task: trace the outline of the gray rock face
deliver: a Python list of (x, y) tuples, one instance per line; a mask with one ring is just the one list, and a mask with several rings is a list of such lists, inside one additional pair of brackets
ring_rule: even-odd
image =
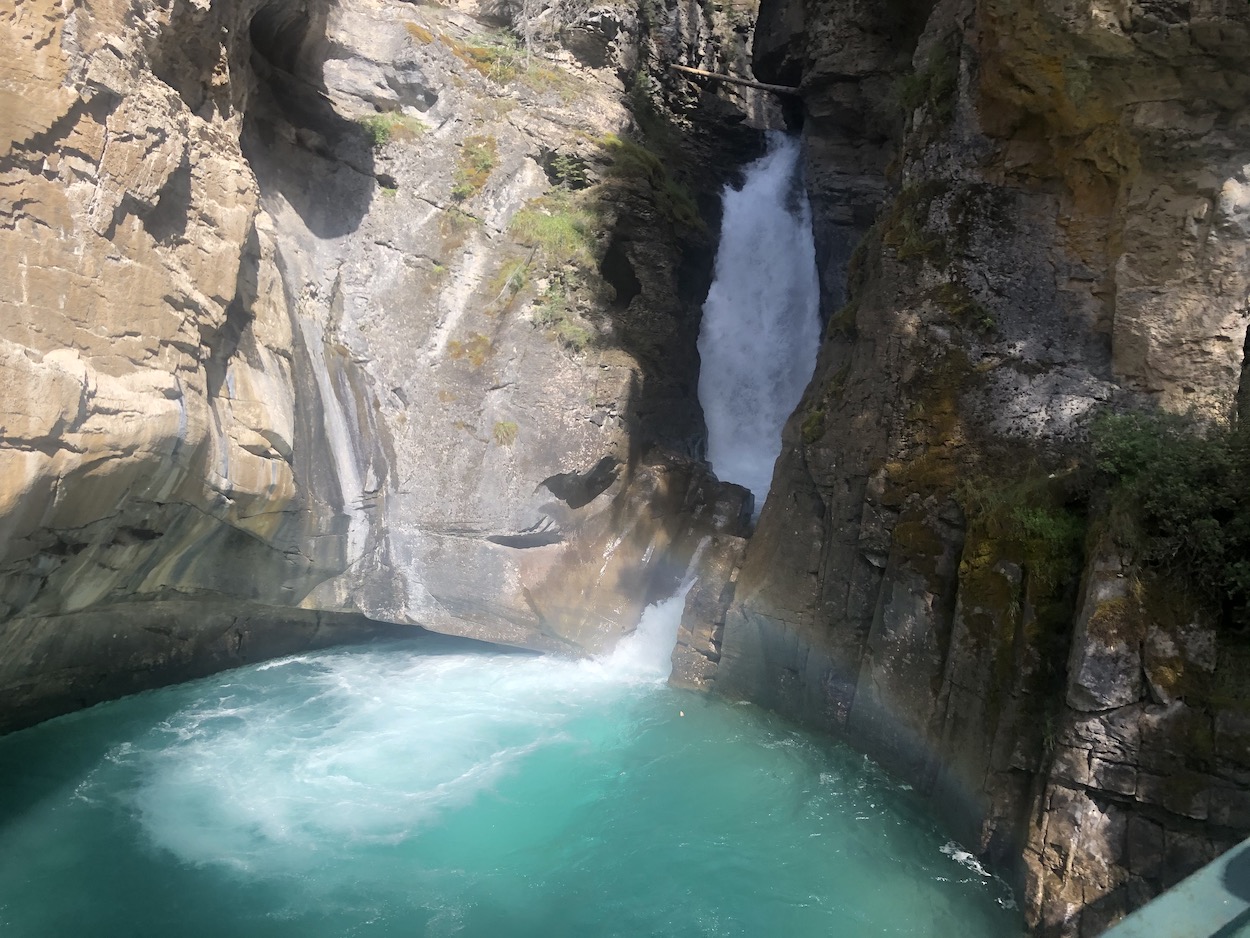
[[(3, 124), (0, 295), (0, 705), (5, 729), (113, 695), (267, 655), (402, 624), (546, 651), (595, 653), (632, 628), (643, 605), (672, 590), (703, 539), (739, 533), (702, 462), (695, 341), (714, 240), (696, 211), (721, 184), (681, 152), (753, 153), (767, 111), (753, 99), (670, 80), (669, 62), (741, 69), (748, 37), (722, 16), (655, 7), (647, 23), (596, 7), (575, 23), (582, 56), (540, 43), (530, 56), (509, 45), (476, 7), (246, 0), (208, 5), (180, 1), (164, 5), (107, 2), (85, 15), (42, 2), (0, 16), (10, 55), (0, 70)], [(652, 122), (647, 141), (625, 104), (627, 78)]]
[(1036, 538), (1026, 530), (1028, 512), (1094, 524), (1071, 466), (1097, 409), (1147, 403), (1217, 418), (1231, 413), (1241, 388), (1248, 291), (1242, 186), (1250, 155), (1245, 52), (1231, 39), (1250, 32), (1247, 10), (1168, 4), (1129, 8), (990, 0), (925, 6), (776, 1), (762, 5), (755, 66), (759, 78), (802, 85), (808, 183), (814, 208), (827, 328), (815, 378), (787, 429), (770, 496), (746, 552), (723, 628), (718, 668), (704, 679), (727, 696), (749, 698), (850, 741), (917, 786), (960, 839), (1014, 878), (1028, 919), (1041, 935), (1092, 935), (1248, 832), (1241, 806), (1250, 780), (1234, 755), (1250, 695), (1243, 645), (1156, 583), (1112, 542)]

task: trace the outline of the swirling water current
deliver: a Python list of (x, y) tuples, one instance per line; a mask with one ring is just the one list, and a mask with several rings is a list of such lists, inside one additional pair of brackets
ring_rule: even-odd
[(663, 682), (681, 597), (649, 610), (639, 631), (608, 658), (579, 662), (473, 650), (419, 641), (355, 647), (287, 658), (103, 704), (0, 739), (0, 934), (8, 938), (287, 938), (462, 936), (473, 938), (596, 938), (600, 936), (906, 936), (992, 938), (1021, 933), (1008, 891), (942, 836), (909, 792), (851, 751), (803, 733), (752, 706), (672, 689)]

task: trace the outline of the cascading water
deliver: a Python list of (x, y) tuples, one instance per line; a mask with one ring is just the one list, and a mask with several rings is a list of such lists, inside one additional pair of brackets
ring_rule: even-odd
[(810, 210), (798, 170), (798, 141), (779, 133), (771, 135), (767, 155), (746, 167), (743, 187), (724, 192), (722, 232), (712, 284), (704, 308), (698, 345), (701, 361), (698, 393), (708, 429), (708, 459), (719, 479), (740, 484), (753, 491), (757, 514), (769, 490), (784, 423), (799, 402), (814, 369), (820, 339), (819, 292)]
[(809, 738), (754, 708), (677, 690), (665, 683), (685, 591), (647, 610), (637, 631), (606, 657), (584, 662), (443, 648), (432, 650), (428, 640), (292, 657), (90, 708), (0, 740), (0, 933), (7, 938), (166, 938), (339, 938), (359, 935), (491, 938), (599, 938), (603, 936), (742, 936), (916, 935), (997, 938), (1020, 930), (1005, 889), (941, 839), (910, 796), (853, 753)]

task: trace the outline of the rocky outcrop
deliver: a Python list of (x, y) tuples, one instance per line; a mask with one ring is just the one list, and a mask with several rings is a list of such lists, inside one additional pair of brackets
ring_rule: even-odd
[(827, 322), (817, 373), (786, 434), (770, 497), (748, 547), (708, 680), (724, 695), (749, 698), (853, 742), (925, 793), (953, 831), (1013, 879), (1027, 917), (1041, 935), (1091, 935), (1249, 832), (1245, 722), (1250, 710), (1245, 639), (1216, 625), (1201, 602), (1176, 602), (1111, 539), (1080, 467), (1088, 421), (1102, 407), (1154, 406), (1223, 420), (1238, 397), (1246, 332), (1250, 138), (1247, 132), (1247, 10), (1220, 4), (1067, 5), (1014, 0), (866, 4), (780, 2), (762, 8), (755, 70), (762, 79), (799, 84)]
[(741, 69), (752, 24), (693, 4), (592, 7), (567, 25), (567, 44), (521, 49), (499, 29), (499, 10), (365, 2), (136, 3), (81, 7), (32, 2), (0, 15), (11, 53), (1, 66), (0, 243), (0, 729), (226, 664), (402, 624), (543, 650), (595, 652), (632, 627), (643, 604), (672, 589), (704, 537), (737, 535), (742, 523), (702, 464), (695, 339), (714, 241), (699, 206), (712, 207), (722, 177), (692, 170), (700, 153), (752, 154), (769, 113), (759, 100), (670, 78), (669, 62)]

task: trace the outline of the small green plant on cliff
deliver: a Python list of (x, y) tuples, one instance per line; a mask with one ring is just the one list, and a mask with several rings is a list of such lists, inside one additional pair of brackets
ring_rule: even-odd
[(597, 140), (609, 163), (608, 174), (618, 179), (644, 181), (651, 188), (655, 204), (660, 213), (678, 229), (705, 233), (707, 228), (699, 213), (697, 204), (687, 187), (672, 177), (663, 160), (656, 153), (639, 143), (613, 134), (607, 134)]
[(528, 285), (528, 260), (521, 258), (515, 258), (505, 262), (491, 281), (489, 288), (497, 300), (510, 300)]
[(922, 258), (938, 269), (949, 265), (950, 259), (945, 237), (931, 228), (931, 215), (934, 203), (946, 190), (947, 184), (940, 180), (931, 180), (923, 184), (906, 185), (898, 194), (884, 218), (882, 233), (883, 242), (886, 247), (893, 248), (899, 261)]
[(975, 299), (966, 284), (955, 279), (933, 287), (925, 292), (925, 297), (946, 310), (954, 321), (965, 328), (984, 334), (992, 333), (997, 325), (996, 317)]
[(369, 139), (373, 147), (379, 149), (385, 146), (393, 140), (415, 139), (425, 133), (428, 128), (420, 119), (397, 113), (389, 112), (363, 118), (358, 121)]
[(1204, 426), (1183, 417), (1161, 414), (1106, 415), (1095, 422), (1091, 433), (1096, 468), (1111, 494), (1116, 537), (1143, 562), (1189, 586), (1198, 594), (1212, 598), (1220, 609), (1224, 623), (1240, 631), (1250, 629), (1250, 430), (1243, 423), (1232, 427)]
[(552, 278), (547, 288), (539, 298), (534, 308), (533, 319), (535, 325), (546, 328), (553, 339), (572, 352), (581, 352), (593, 342), (594, 334), (580, 320), (573, 306), (572, 297), (583, 286), (575, 275), (556, 274)]
[(968, 528), (985, 542), (995, 544), (1002, 556), (1014, 556), (1023, 564), (1029, 576), (1046, 591), (1051, 591), (1074, 579), (1079, 572), (1087, 526), (1084, 506), (1071, 502), (1063, 476), (1038, 470), (1025, 472), (1017, 482), (1005, 485), (982, 478), (964, 478), (955, 495), (968, 516)]
[(447, 347), (448, 356), (453, 360), (465, 360), (475, 370), (480, 369), (493, 351), (494, 347), (490, 339), (481, 333), (474, 333), (464, 340), (452, 340), (448, 342)]
[(894, 97), (901, 109), (909, 116), (918, 108), (925, 107), (931, 117), (942, 123), (949, 121), (953, 115), (959, 76), (958, 36), (949, 36), (939, 42), (931, 49), (924, 66), (898, 79), (894, 88)]
[(497, 141), (493, 136), (475, 135), (466, 138), (463, 142), (454, 172), (451, 196), (456, 202), (463, 202), (473, 197), (484, 187), (497, 160)]
[(517, 424), (512, 421), (498, 421), (493, 425), (492, 435), (496, 444), (502, 447), (511, 446), (517, 438), (519, 429)]
[(801, 431), (803, 442), (808, 445), (812, 445), (819, 441), (824, 434), (825, 422), (825, 408), (823, 404), (810, 409), (805, 416), (801, 425)]
[(551, 159), (551, 172), (559, 186), (568, 189), (581, 189), (587, 184), (587, 169), (585, 161), (572, 154), (562, 153), (556, 153)]

